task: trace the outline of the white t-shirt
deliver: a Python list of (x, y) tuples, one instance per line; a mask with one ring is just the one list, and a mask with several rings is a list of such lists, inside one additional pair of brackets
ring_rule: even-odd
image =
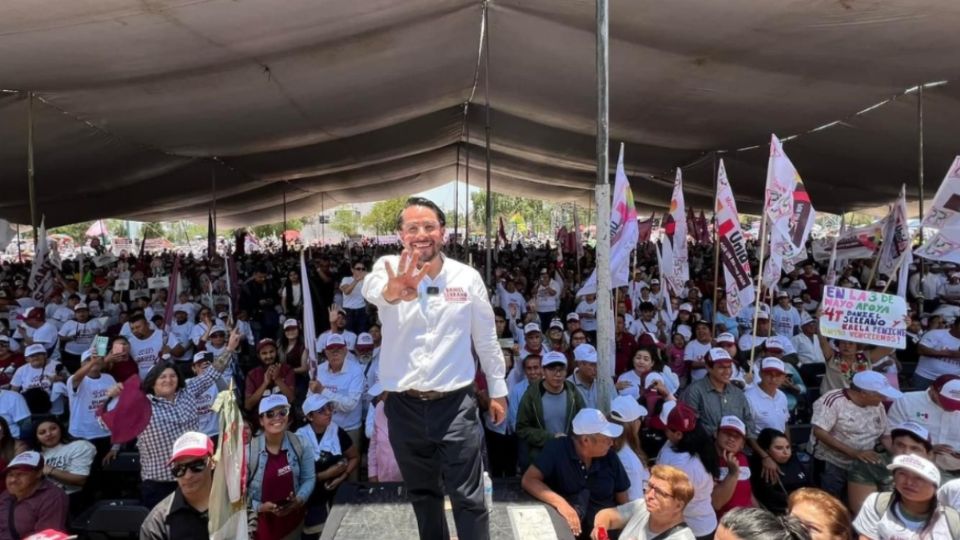
[(617, 453), (618, 456), (630, 481), (630, 486), (627, 492), (627, 500), (630, 501), (643, 498), (647, 482), (650, 478), (650, 474), (644, 466), (639, 457), (628, 445), (624, 445)]
[(694, 497), (685, 508), (683, 514), (684, 520), (692, 530), (695, 536), (705, 536), (715, 531), (718, 523), (716, 513), (712, 505), (712, 495), (714, 487), (714, 479), (706, 470), (699, 458), (690, 454), (675, 452), (668, 442), (661, 450), (657, 460), (658, 464), (672, 465), (685, 472), (694, 488)]
[(194, 324), (188, 321), (180, 325), (174, 321), (170, 326), (170, 335), (175, 338), (178, 343), (185, 348), (182, 355), (173, 357), (177, 360), (183, 361), (192, 360), (193, 350), (194, 344), (191, 339), (194, 327)]
[(751, 385), (743, 392), (752, 410), (754, 422), (754, 431), (748, 435), (752, 438), (756, 438), (760, 431), (766, 428), (771, 428), (786, 433), (786, 425), (790, 415), (786, 395), (778, 388), (773, 398), (757, 385)]
[(792, 307), (784, 308), (778, 305), (772, 308), (771, 319), (772, 329), (777, 335), (789, 338), (794, 337), (794, 329), (800, 326), (800, 317), (798, 311)]
[[(686, 346), (684, 350), (684, 361), (688, 362), (703, 361), (705, 356), (713, 346), (712, 343), (701, 343), (696, 340), (691, 340)], [(691, 370), (691, 380), (698, 380), (703, 378), (708, 371), (704, 368), (698, 368)]]
[(63, 337), (73, 338), (65, 344), (64, 348), (66, 352), (74, 355), (80, 355), (84, 352), (89, 349), (95, 336), (103, 331), (97, 319), (91, 319), (84, 323), (77, 322), (76, 320), (70, 320), (64, 323), (60, 328), (59, 335)]
[[(342, 307), (345, 309), (362, 309), (366, 307), (366, 302), (362, 295), (362, 287), (359, 283), (349, 294), (345, 293), (342, 294)], [(341, 287), (352, 284), (355, 279), (351, 276), (347, 276), (342, 279), (340, 285)]]
[(48, 378), (56, 375), (60, 367), (58, 362), (48, 360), (43, 368), (34, 368), (28, 363), (19, 367), (14, 374), (11, 381), (11, 386), (18, 387), (21, 393), (33, 388), (42, 388), (50, 394), (53, 382)]
[(110, 431), (101, 425), (96, 415), (97, 411), (102, 404), (108, 400), (107, 393), (116, 383), (115, 379), (109, 374), (101, 374), (99, 378), (84, 377), (74, 391), (73, 376), (67, 379), (66, 385), (70, 408), (69, 432), (73, 437), (85, 439), (92, 439), (110, 436)]
[[(544, 313), (554, 312), (558, 309), (560, 293), (562, 288), (558, 281), (551, 279), (547, 287), (538, 281), (536, 288), (536, 298), (537, 312)], [(553, 290), (554, 294), (550, 294), (548, 288)]]
[(511, 293), (501, 286), (498, 291), (499, 298), (499, 305), (504, 311), (507, 317), (511, 317), (511, 306), (516, 308), (517, 318), (526, 313), (526, 301), (521, 293), (515, 290), (515, 291)]
[(947, 521), (939, 508), (931, 526), (924, 529), (925, 522), (909, 520), (900, 510), (900, 505), (892, 503), (882, 515), (878, 514), (876, 510), (876, 501), (880, 494), (874, 493), (867, 497), (853, 523), (854, 527), (864, 536), (872, 540), (946, 540), (951, 538)]
[(960, 510), (960, 478), (951, 480), (943, 484), (938, 491), (938, 498), (941, 504), (955, 509)]
[(211, 385), (202, 395), (198, 396), (197, 403), (198, 431), (212, 437), (218, 435), (220, 431), (219, 422), (219, 414), (212, 409), (213, 404), (220, 390), (216, 385)]
[[(96, 447), (86, 440), (76, 440), (68, 444), (61, 444), (56, 447), (45, 449), (43, 455), (45, 464), (70, 473), (83, 476), (89, 476), (91, 467), (96, 454)], [(63, 489), (67, 495), (80, 491), (82, 487), (61, 483), (51, 476), (47, 476), (49, 480)]]
[[(932, 402), (927, 391), (906, 392), (900, 399), (895, 400), (887, 413), (888, 424), (887, 429), (888, 434), (896, 426), (908, 421), (916, 422), (927, 429), (930, 436), (930, 440), (933, 445), (944, 444), (949, 445), (956, 449), (960, 449), (960, 412), (948, 412)], [(937, 454), (934, 460), (937, 465), (946, 470), (954, 470), (960, 467), (957, 459), (945, 454)]]
[[(920, 355), (915, 372), (918, 375), (927, 379), (933, 380), (942, 375), (947, 374), (960, 375), (960, 359), (935, 356)], [(946, 329), (927, 331), (920, 340), (920, 345), (935, 350), (949, 350), (956, 351), (960, 350), (960, 340), (955, 337)]]
[(658, 336), (659, 332), (656, 318), (649, 321), (645, 321), (641, 318), (633, 320), (629, 327), (629, 331), (635, 338), (639, 338), (643, 333), (652, 333)]
[[(593, 303), (589, 303), (585, 300), (582, 300), (577, 306), (575, 311), (581, 315), (580, 321), (582, 330), (592, 332), (597, 330), (597, 322), (596, 318), (597, 310), (597, 304), (596, 299)], [(593, 317), (583, 317), (582, 314), (591, 314)]]
[(49, 320), (39, 327), (34, 329), (34, 328), (27, 326), (25, 331), (26, 335), (36, 343), (42, 344), (52, 356), (58, 353), (55, 346), (58, 342), (57, 328)]
[(0, 389), (0, 416), (6, 420), (13, 438), (19, 439), (21, 434), (18, 423), (30, 417), (31, 413), (24, 398), (20, 393), (8, 390), (4, 390)]
[(321, 394), (335, 402), (333, 420), (337, 425), (347, 431), (357, 429), (362, 425), (362, 418), (361, 396), (365, 382), (365, 377), (362, 367), (354, 361), (346, 360), (338, 373), (333, 373), (329, 368), (329, 362), (324, 362), (317, 367), (316, 379), (325, 387)]
[[(164, 344), (164, 334), (158, 330), (154, 330), (150, 337), (142, 340), (133, 335), (129, 336), (130, 350), (130, 354), (133, 360), (137, 363), (139, 371), (139, 375), (141, 379), (145, 378), (153, 366), (160, 360)], [(176, 337), (170, 336), (166, 343), (172, 348), (177, 345)]]

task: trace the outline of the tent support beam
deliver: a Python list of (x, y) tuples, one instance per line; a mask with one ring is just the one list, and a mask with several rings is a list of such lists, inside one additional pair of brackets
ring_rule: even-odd
[(38, 229), (35, 184), (34, 149), (34, 126), (33, 113), (34, 93), (31, 91), (27, 93), (27, 173), (30, 216), (35, 249), (38, 245)]
[[(470, 235), (470, 205), (471, 199), (469, 190), (470, 186), (470, 129), (469, 114), (466, 114), (467, 118), (465, 128), (466, 142), (464, 150), (465, 150), (465, 231), (463, 240), (463, 244), (465, 251), (465, 258), (468, 264), (472, 264), (472, 254), (469, 243)], [(466, 106), (467, 112), (469, 113), (469, 102)]]
[(457, 145), (456, 174), (454, 192), (454, 238), (459, 238), (459, 219), (460, 215), (459, 204), (459, 184), (460, 162), (460, 155), (462, 144), (460, 141)]
[[(923, 225), (924, 213), (924, 120), (923, 116), (924, 94), (924, 86), (922, 83), (917, 85), (917, 122), (918, 184), (919, 198), (918, 205), (920, 225), (919, 228), (920, 240), (921, 246), (924, 242), (924, 229)], [(919, 257), (919, 269), (921, 282), (925, 274), (925, 261), (923, 257)], [(920, 309), (917, 313), (923, 313), (921, 304)]]
[[(610, 238), (611, 206), (609, 176), (609, 39), (608, 0), (596, 0), (596, 81), (597, 97), (596, 138), (597, 170), (596, 183), (597, 221), (596, 265), (597, 273), (598, 334), (597, 338), (598, 370), (600, 379), (613, 376), (613, 363), (615, 352), (613, 320), (614, 309), (611, 292), (611, 259)], [(605, 414), (609, 412), (611, 398), (609, 385), (601, 384), (598, 388), (598, 406)]]
[(713, 241), (714, 259), (713, 292), (713, 299), (711, 319), (711, 334), (716, 338), (716, 333), (719, 293), (719, 235), (716, 218), (716, 214), (717, 208), (716, 201), (718, 197), (719, 180), (718, 175), (718, 160), (717, 151), (712, 151), (712, 167), (715, 183), (715, 190), (713, 219), (714, 229)]
[(489, 86), (489, 59), (490, 55), (489, 40), (490, 30), (488, 18), (489, 8), (485, 2), (483, 12), (484, 26), (486, 30), (484, 34), (484, 89), (485, 111), (485, 156), (486, 190), (485, 219), (485, 263), (486, 270), (485, 274), (486, 282), (489, 287), (493, 287), (493, 267), (491, 246), (492, 242), (492, 216), (491, 163), (490, 141), (491, 135)]

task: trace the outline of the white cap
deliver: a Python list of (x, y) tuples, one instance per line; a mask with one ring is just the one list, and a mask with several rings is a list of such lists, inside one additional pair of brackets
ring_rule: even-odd
[(761, 360), (760, 367), (761, 372), (767, 370), (776, 371), (784, 375), (787, 372), (784, 364), (781, 360), (774, 357), (766, 357)]
[(674, 333), (680, 334), (688, 342), (692, 337), (692, 331), (690, 327), (686, 325), (678, 325), (678, 326)]
[(658, 285), (660, 284), (660, 280), (656, 278), (650, 280), (650, 285)]
[(762, 309), (761, 309), (757, 315), (759, 321), (760, 320), (769, 320), (770, 316), (768, 312)]
[(549, 327), (550, 329), (554, 329), (554, 328), (562, 330), (564, 329), (564, 325), (562, 320), (558, 318), (555, 318), (551, 320)]
[(181, 312), (189, 314), (190, 310), (187, 305), (188, 304), (176, 303), (178, 304), (174, 304), (173, 311), (174, 313), (179, 312)]
[(808, 312), (804, 311), (801, 314), (800, 321), (801, 327), (812, 322), (817, 322), (817, 319), (809, 314)]
[(183, 457), (201, 457), (214, 454), (214, 446), (210, 437), (205, 434), (198, 432), (189, 431), (182, 435), (175, 441), (169, 462), (172, 462), (177, 459)]
[(284, 321), (283, 325), (283, 329), (285, 330), (288, 329), (286, 328), (299, 327), (299, 324), (296, 318), (289, 318)]
[(11, 338), (9, 336), (0, 334), (0, 342), (5, 342), (9, 343), (11, 340)]
[(48, 354), (45, 348), (42, 344), (35, 343), (30, 345), (25, 348), (24, 353), (24, 357), (28, 357), (41, 354), (46, 355)]
[(541, 365), (544, 367), (555, 364), (562, 364), (566, 365), (568, 362), (567, 358), (564, 354), (557, 351), (548, 351), (542, 358)]
[(715, 338), (715, 342), (719, 344), (722, 343), (736, 344), (737, 341), (734, 335), (728, 332), (725, 332), (720, 334)]
[(931, 442), (929, 431), (923, 426), (915, 422), (910, 421), (908, 422), (904, 422), (892, 428), (891, 433), (899, 431), (903, 431), (908, 432), (914, 435), (918, 438), (927, 442)]
[(529, 334), (534, 332), (541, 333), (541, 329), (538, 323), (531, 322), (526, 324), (523, 329), (524, 335)]
[(928, 480), (936, 486), (939, 486), (941, 478), (940, 472), (937, 467), (933, 463), (922, 457), (910, 454), (895, 456), (892, 463), (886, 467), (893, 472), (899, 469), (906, 469), (911, 471)]
[(346, 348), (346, 343), (343, 337), (340, 334), (332, 333), (327, 336), (327, 338), (323, 349), (340, 348)]
[(650, 388), (658, 381), (666, 386), (666, 381), (660, 373), (656, 372), (648, 372), (644, 379), (645, 387)]
[(74, 312), (81, 310), (88, 310), (89, 308), (87, 304), (82, 302), (79, 302), (74, 308)]
[(582, 361), (592, 363), (597, 363), (597, 351), (593, 346), (587, 343), (583, 343), (576, 347), (573, 352), (575, 361)]
[(303, 415), (307, 415), (313, 412), (320, 410), (333, 400), (321, 394), (314, 393), (310, 393), (306, 398), (302, 406)]
[(580, 321), (580, 319), (579, 314), (575, 312), (572, 312), (566, 315), (566, 321)]
[(222, 332), (225, 334), (227, 333), (227, 329), (226, 326), (219, 321), (217, 321), (213, 326), (213, 327), (210, 333), (211, 335), (218, 332)]
[(743, 421), (739, 418), (735, 416), (723, 416), (718, 429), (721, 431), (734, 431), (738, 433), (742, 436), (746, 436), (746, 427)]
[(38, 470), (42, 468), (43, 464), (43, 458), (41, 454), (35, 451), (25, 451), (15, 456), (6, 467), (3, 471), (7, 471), (13, 469), (21, 469)]
[(611, 404), (610, 418), (622, 422), (631, 422), (640, 418), (647, 416), (648, 412), (644, 407), (639, 404), (637, 400), (630, 396), (622, 395), (614, 399)]
[(228, 313), (226, 312), (219, 312), (217, 316), (218, 319), (224, 319), (229, 317)]
[(789, 293), (786, 291), (779, 291), (777, 295), (777, 298), (789, 298)]
[(889, 399), (895, 400), (903, 396), (901, 392), (892, 386), (884, 375), (875, 371), (869, 370), (856, 373), (852, 380), (852, 384), (858, 388), (865, 391), (876, 392)]
[(689, 313), (692, 313), (693, 309), (692, 305), (689, 303), (684, 303), (679, 305), (678, 310), (679, 311), (685, 311)]
[(358, 335), (356, 343), (356, 348), (365, 347), (374, 347), (374, 340), (371, 334), (364, 332)]
[(619, 437), (623, 430), (622, 426), (611, 423), (607, 421), (602, 412), (596, 409), (584, 408), (577, 413), (572, 422), (572, 430), (575, 435), (589, 435), (600, 434), (614, 438)]
[(275, 408), (282, 407), (289, 407), (289, 402), (283, 394), (271, 394), (271, 395), (264, 397), (260, 402), (258, 410), (259, 414), (263, 414)]
[(713, 347), (707, 353), (711, 362), (713, 363), (722, 362), (730, 363), (733, 361), (729, 354), (725, 349), (718, 347)]
[(211, 361), (212, 363), (213, 358), (213, 354), (208, 351), (197, 351), (193, 356), (193, 363), (196, 363), (204, 361)]
[(769, 350), (774, 349), (781, 351), (786, 350), (784, 346), (783, 342), (779, 336), (770, 336), (765, 339), (763, 344), (765, 349)]

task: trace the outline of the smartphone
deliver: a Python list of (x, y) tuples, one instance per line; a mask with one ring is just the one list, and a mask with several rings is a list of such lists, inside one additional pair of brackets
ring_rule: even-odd
[(94, 338), (93, 343), (95, 354), (100, 357), (106, 356), (107, 346), (109, 341), (108, 337), (99, 335)]

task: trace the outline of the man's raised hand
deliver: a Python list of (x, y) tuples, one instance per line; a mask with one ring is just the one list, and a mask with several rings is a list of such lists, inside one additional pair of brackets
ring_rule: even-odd
[(385, 267), (388, 279), (383, 291), (384, 299), (392, 303), (399, 301), (412, 301), (418, 297), (417, 289), (427, 270), (427, 264), (418, 270), (419, 253), (404, 250), (400, 256), (396, 273), (389, 262), (385, 261)]

